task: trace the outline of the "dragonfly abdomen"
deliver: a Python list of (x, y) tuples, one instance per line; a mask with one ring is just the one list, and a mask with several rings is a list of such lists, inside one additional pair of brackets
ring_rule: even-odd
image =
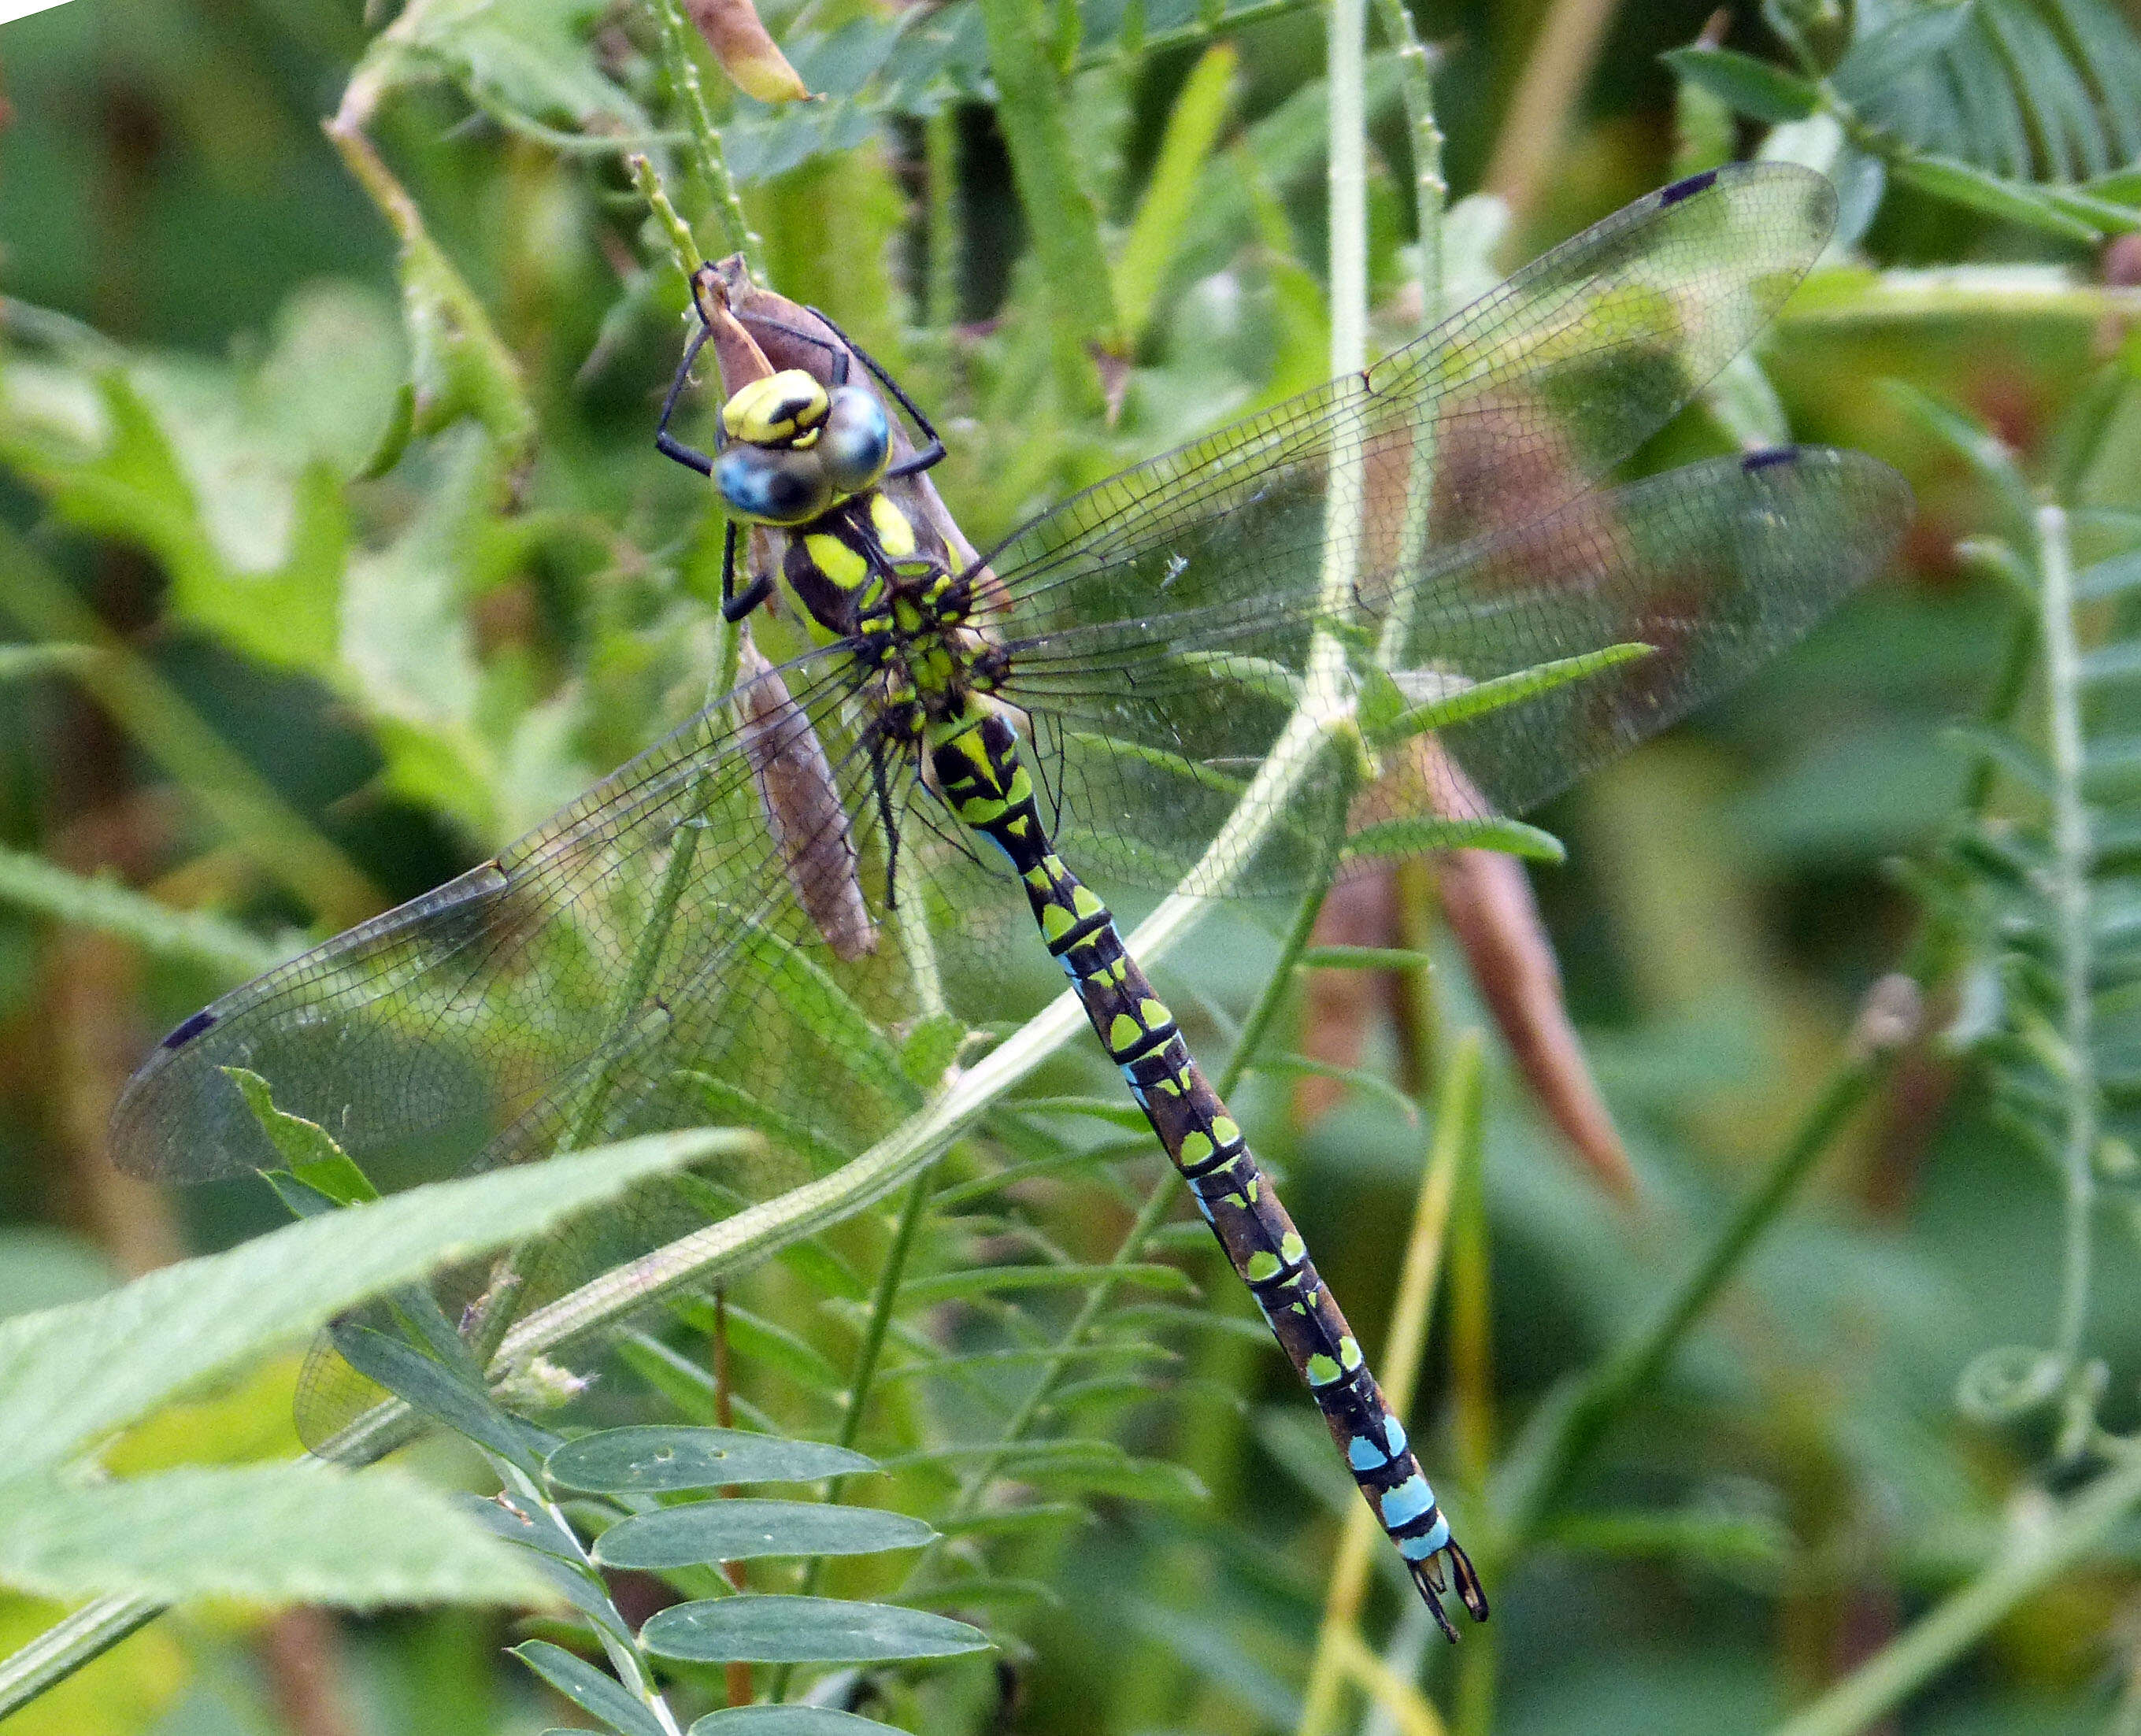
[(1448, 1636), (1457, 1637), (1437, 1596), (1446, 1588), (1440, 1563), (1446, 1557), (1459, 1597), (1474, 1619), (1484, 1620), (1488, 1604), (1469, 1558), (1455, 1542), (1398, 1419), (1389, 1409), (1339, 1306), (1318, 1275), (1302, 1237), (1221, 1099), (1195, 1063), (1173, 1016), (1123, 943), (1108, 907), (1056, 856), (1008, 721), (969, 701), (957, 715), (932, 730), (933, 764), (943, 793), (962, 822), (996, 846), (1021, 877), (1041, 932), (1165, 1151), (1189, 1184), (1194, 1200), (1317, 1403), (1352, 1474)]

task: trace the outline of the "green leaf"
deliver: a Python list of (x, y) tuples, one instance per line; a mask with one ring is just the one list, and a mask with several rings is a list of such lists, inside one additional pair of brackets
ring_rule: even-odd
[(1000, 91), (996, 116), (1010, 156), (1015, 184), (1060, 331), (1056, 347), (1058, 371), (1075, 401), (1094, 395), (1090, 366), (1081, 352), (1087, 341), (1113, 345), (1120, 332), (1095, 206), (1080, 180), (1073, 149), (1066, 91), (1044, 43), (1045, 19), (1038, 0), (978, 0), (987, 40), (990, 68)]
[(1195, 1286), (1189, 1276), (1174, 1267), (1156, 1264), (1002, 1266), (967, 1269), (911, 1279), (900, 1284), (898, 1294), (903, 1306), (921, 1306), (1018, 1290), (1085, 1286), (1103, 1281), (1182, 1293), (1195, 1293)]
[(762, 1557), (864, 1554), (923, 1547), (938, 1535), (927, 1523), (899, 1513), (830, 1503), (746, 1499), (714, 1499), (628, 1516), (605, 1532), (593, 1550), (596, 1560), (609, 1566), (657, 1569)]
[(99, 647), (87, 644), (56, 642), (0, 644), (0, 681), (46, 673), (66, 673), (84, 666), (106, 654)]
[(1402, 970), (1433, 968), (1434, 955), (1425, 952), (1375, 947), (1334, 946), (1307, 948), (1296, 961), (1302, 968)]
[[(327, 129), (350, 170), (394, 229), (401, 245), (399, 268), (405, 320), (410, 339), (414, 432), (433, 435), (466, 415), (480, 422), (507, 454), (519, 455), (533, 438), (536, 420), (515, 357), (492, 326), (488, 312), (429, 234), (419, 206), (394, 178), (362, 132), (338, 121)], [(465, 10), (487, 11), (484, 0), (465, 0)]]
[(249, 416), (237, 383), (227, 369), (144, 364), (101, 366), (91, 376), (102, 413), (90, 442), (55, 437), (7, 399), (0, 411), (0, 454), (42, 492), (64, 521), (148, 550), (171, 576), (170, 609), (253, 655), (280, 665), (321, 669), (332, 659), (339, 583), (350, 534), (337, 479), (325, 461), (308, 458)]
[(1956, 452), (1996, 494), (2019, 529), (2027, 529), (2034, 522), (2037, 499), (2011, 448), (1976, 420), (1903, 381), (1887, 381), (1887, 391), (1911, 417)]
[(659, 1719), (613, 1677), (558, 1645), (539, 1640), (531, 1640), (509, 1649), (539, 1676), (579, 1708), (601, 1719), (625, 1736), (667, 1736)]
[(2095, 563), (2076, 577), (2075, 594), (2083, 601), (2099, 601), (2123, 596), (2141, 587), (2141, 546)]
[(607, 1493), (650, 1493), (714, 1488), (732, 1484), (770, 1482), (807, 1482), (878, 1469), (874, 1461), (844, 1448), (730, 1429), (642, 1425), (613, 1429), (578, 1438), (551, 1453), (546, 1468), (549, 1476), (569, 1488)]
[(2070, 214), (2045, 193), (2021, 183), (2005, 179), (1959, 160), (1931, 156), (1900, 156), (1891, 162), (1893, 179), (1935, 197), (1945, 199), (2001, 219), (2073, 241), (2092, 244), (2101, 239), (2100, 226)]
[(338, 1325), (332, 1334), (336, 1348), (353, 1369), (455, 1432), (486, 1448), (532, 1476), (539, 1470), (541, 1455), (533, 1448), (524, 1427), (464, 1376), (396, 1338), (365, 1325)]
[(764, 1705), (727, 1709), (709, 1714), (692, 1724), (687, 1736), (903, 1736), (891, 1728), (846, 1712), (802, 1705)]
[(1774, 125), (1803, 119), (1821, 106), (1821, 91), (1809, 81), (1745, 54), (1720, 47), (1693, 46), (1666, 52), (1661, 57), (1680, 76), (1750, 117)]
[(86, 877), (72, 873), (41, 858), (0, 848), (0, 902), (128, 940), (153, 955), (201, 966), (237, 981), (270, 970), (297, 950), (259, 939), (249, 931), (207, 913), (175, 910), (102, 875)]
[(619, 133), (641, 133), (651, 130), (647, 116), (625, 91), (601, 75), (581, 37), (603, 10), (582, 0), (429, 0), (401, 28), (377, 37), (359, 73), (398, 82), (420, 81), (441, 71), (477, 96), (519, 112), (579, 126), (601, 117)]
[(444, 1495), (398, 1472), (383, 1468), (352, 1477), (311, 1463), (183, 1468), (130, 1479), (86, 1485), (25, 1477), (0, 1485), (0, 1506), (9, 1516), (0, 1532), (0, 1580), (61, 1597), (120, 1594), (177, 1602), (214, 1596), (273, 1603), (328, 1603), (347, 1607), (439, 1601), (550, 1604), (554, 1596), (529, 1557), (495, 1538)]
[(1566, 859), (1566, 849), (1554, 836), (1528, 824), (1505, 819), (1459, 819), (1414, 817), (1372, 824), (1348, 837), (1346, 847), (1346, 858), (1382, 857), (1400, 858), (1445, 850), (1473, 848), (1497, 850), (1533, 860), (1558, 863)]
[(531, 1165), (412, 1189), (390, 1198), (296, 1223), (227, 1252), (163, 1267), (104, 1298), (0, 1322), (0, 1463), (15, 1473), (57, 1463), (76, 1449), (140, 1417), (181, 1389), (235, 1370), (268, 1349), (303, 1341), (337, 1315), (377, 1294), (420, 1281), (438, 1266), (538, 1236), (582, 1212), (618, 1197), (647, 1178), (704, 1158), (738, 1149), (738, 1135), (703, 1129), (638, 1138)]
[(1891, 22), (1857, 40), (1830, 75), (1839, 92), (1856, 104), (1907, 73), (1918, 70), (1926, 60), (1947, 49), (1970, 20), (1977, 0), (1939, 0), (1939, 3), (1921, 4), (1893, 17)]
[(1402, 692), (1410, 686), (1444, 689), (1390, 717), (1374, 720), (1377, 745), (1447, 727), (1597, 674), (1654, 655), (1656, 647), (1641, 642), (1631, 642), (1548, 662), (1483, 681), (1467, 681), (1443, 676), (1435, 671), (1399, 671), (1391, 679)]
[(1182, 86), (1162, 136), (1158, 153), (1130, 228), (1115, 263), (1113, 278), (1117, 307), (1132, 341), (1143, 336), (1159, 290), (1188, 233), (1188, 220), (1200, 178), (1228, 116), (1240, 54), (1231, 42), (1220, 42), (1206, 49)]
[(946, 1014), (936, 1014), (917, 1020), (899, 1044), (899, 1063), (904, 1075), (927, 1093), (936, 1090), (970, 1034), (963, 1020)]
[(1036, 1441), (1006, 1462), (1020, 1481), (1051, 1488), (1101, 1493), (1182, 1508), (1198, 1507), (1208, 1498), (1208, 1492), (1195, 1473), (1178, 1463), (1130, 1455), (1112, 1443), (1098, 1440)]
[(749, 1594), (677, 1605), (655, 1613), (642, 1628), (642, 1645), (655, 1655), (694, 1662), (873, 1662), (951, 1656), (991, 1648), (992, 1643), (981, 1630), (947, 1618), (899, 1606), (812, 1597)]
[(236, 1085), (264, 1134), (286, 1160), (293, 1176), (343, 1206), (376, 1200), (380, 1197), (367, 1177), (318, 1124), (276, 1109), (268, 1080), (249, 1070), (233, 1066), (220, 1070)]

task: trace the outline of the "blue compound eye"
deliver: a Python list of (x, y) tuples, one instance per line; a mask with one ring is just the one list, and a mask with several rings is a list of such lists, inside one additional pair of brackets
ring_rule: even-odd
[(817, 445), (817, 452), (834, 490), (843, 495), (858, 494), (874, 485), (883, 474), (890, 458), (891, 430), (887, 415), (877, 396), (865, 388), (850, 386), (836, 388), (829, 394), (829, 405)]
[(716, 462), (712, 478), (725, 502), (738, 517), (779, 526), (805, 524), (824, 513), (833, 503), (835, 492), (815, 451), (763, 448), (739, 442), (726, 446)]

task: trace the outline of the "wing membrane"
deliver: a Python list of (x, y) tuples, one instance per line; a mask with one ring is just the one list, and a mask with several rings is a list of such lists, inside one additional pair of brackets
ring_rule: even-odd
[(1825, 178), (1792, 165), (1754, 164), (1720, 170), (1643, 198), (1527, 266), (1503, 285), (1374, 366), (1118, 475), (1030, 522), (988, 554), (1002, 598), (999, 632), (1029, 643), (1075, 622), (1195, 608), (1249, 595), (1307, 597), (1319, 572), (1326, 488), (1336, 455), (1359, 461), (1367, 498), (1348, 503), (1385, 542), (1398, 523), (1415, 450), (1431, 457), (1435, 480), (1426, 540), (1444, 548), (1540, 515), (1587, 490), (1663, 425), (1770, 320), (1824, 246), (1834, 224), (1835, 194)]
[[(277, 1161), (223, 1067), (246, 1066), (270, 1079), (281, 1107), (319, 1122), (353, 1153), (421, 1165), (426, 1140), (503, 1161), (665, 1124), (657, 1103), (675, 1065), (719, 1055), (785, 1079), (812, 1062), (824, 1004), (765, 970), (766, 943), (824, 940), (811, 917), (856, 906), (857, 839), (847, 816), (869, 819), (868, 762), (840, 720), (847, 671), (823, 666), (810, 688), (793, 699), (769, 672), (694, 719), (490, 863), (255, 980), (181, 1026), (130, 1084), (114, 1115), (114, 1153), (132, 1172), (189, 1181), (240, 1173)], [(849, 930), (841, 948), (863, 996), (896, 991), (897, 961), (872, 958)], [(782, 756), (831, 780), (816, 808), (765, 781), (768, 760)], [(839, 756), (836, 763), (780, 750), (822, 738)], [(854, 1120), (890, 1114), (879, 1092), (859, 1094)]]

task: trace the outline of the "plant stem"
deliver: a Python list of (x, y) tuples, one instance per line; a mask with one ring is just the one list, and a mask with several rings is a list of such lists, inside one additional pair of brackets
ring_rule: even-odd
[[(1423, 1351), (1459, 1174), (1479, 1158), (1484, 1050), (1479, 1031), (1467, 1030), (1455, 1046), (1442, 1081), (1433, 1132), (1394, 1303), (1391, 1335), (1380, 1358), (1384, 1394), (1394, 1414), (1407, 1415)], [(1371, 1566), (1383, 1538), (1367, 1506), (1349, 1504), (1340, 1545), (1329, 1578), (1325, 1608), (1310, 1669), (1298, 1736), (1322, 1736), (1336, 1728), (1340, 1693), (1359, 1657), (1358, 1618)]]
[(1414, 191), (1418, 239), (1418, 279), (1422, 294), (1422, 329), (1438, 324), (1445, 313), (1445, 293), (1442, 248), (1442, 219), (1449, 191), (1441, 160), (1444, 139), (1434, 108), (1431, 59), (1417, 32), (1405, 0), (1376, 0), (1378, 21), (1396, 54), (1400, 91), (1410, 132), (1414, 165)]
[(339, 927), (375, 913), (384, 901), (341, 850), (309, 825), (160, 675), (81, 601), (27, 540), (12, 529), (0, 526), (0, 609), (41, 642), (96, 647), (99, 655), (82, 659), (73, 672), (76, 680), (141, 748), (192, 794), (263, 873), (327, 921)]
[(0, 1661), (0, 1720), (7, 1718), (165, 1612), (168, 1606), (152, 1597), (110, 1595), (76, 1609)]
[(1687, 1333), (1892, 1065), (1896, 1050), (1885, 1046), (1852, 1059), (1834, 1075), (1806, 1118), (1700, 1261), (1663, 1302), (1649, 1324), (1583, 1378), (1566, 1399), (1542, 1414), (1543, 1441), (1525, 1443), (1513, 1459), (1505, 1488), (1498, 1560), (1509, 1560), (1537, 1537), (1612, 1423), (1661, 1375)]
[(1526, 58), (1523, 70), (1509, 104), (1482, 184), (1504, 199), (1516, 219), (1522, 221), (1563, 145), (1571, 114), (1579, 101), (1617, 6), (1617, 0), (1552, 0)]
[(1775, 1728), (1771, 1736), (1850, 1736), (1882, 1719), (1984, 1635), (2011, 1611), (2069, 1566), (2087, 1556), (2141, 1502), (2141, 1453), (2129, 1451), (2047, 1520), (2039, 1519), (2007, 1543), (1991, 1566), (1811, 1705)]
[(726, 251), (742, 253), (755, 272), (760, 268), (763, 243), (750, 225), (721, 147), (720, 134), (711, 118), (691, 47), (692, 33), (676, 0), (651, 0), (662, 34), (663, 62), (672, 84), (685, 105), (696, 166), (712, 201), (714, 215)]
[(2060, 1156), (2065, 1193), (2064, 1261), (2055, 1349), (2071, 1376), (2079, 1359), (2088, 1311), (2091, 1267), (2091, 1222), (2095, 1191), (2094, 1168), (2099, 1113), (2092, 1030), (2094, 959), (2091, 877), (2094, 857), (2091, 819), (2082, 789), (2084, 765), (2080, 710), (2081, 664), (2074, 624), (2073, 578), (2065, 511), (2056, 504), (2045, 504), (2035, 515), (2040, 638), (2044, 651), (2049, 754), (2053, 779), (2052, 852), (2046, 888), (2060, 935), (2063, 1060), (2060, 1081), (2064, 1094), (2065, 1130)]
[[(836, 1443), (851, 1449), (860, 1434), (875, 1370), (892, 1321), (898, 1291), (934, 1185), (934, 1169), (924, 1168), (916, 1176), (903, 1203), (891, 1244), (879, 1272), (849, 1384)], [(804, 1595), (814, 1595), (822, 1584), (827, 1558), (812, 1556), (801, 1586)], [(772, 1676), (767, 1698), (776, 1704), (783, 1699), (795, 1666), (783, 1664)], [(827, 1502), (838, 1502), (845, 1478), (835, 1478), (828, 1483)]]
[(675, 265), (688, 287), (700, 261), (700, 251), (694, 235), (675, 209), (651, 160), (643, 154), (634, 154), (627, 160), (634, 184), (663, 229)]

